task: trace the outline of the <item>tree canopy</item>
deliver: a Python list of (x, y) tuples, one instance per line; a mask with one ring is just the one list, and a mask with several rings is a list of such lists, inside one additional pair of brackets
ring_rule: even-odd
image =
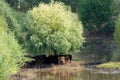
[(79, 9), (78, 7), (79, 14), (83, 23), (84, 27), (84, 29), (85, 29), (91, 32), (99, 32), (97, 31), (101, 32), (108, 33), (113, 33), (114, 31), (114, 24), (115, 22), (113, 14), (114, 16), (114, 11), (115, 7), (114, 9), (115, 3), (114, 5), (114, 0), (80, 0), (79, 3)]
[(83, 29), (82, 26), (81, 22), (79, 20), (77, 15), (72, 13), (69, 8), (70, 7), (66, 7), (63, 3), (52, 2), (48, 4), (43, 3), (39, 5), (40, 6), (34, 8), (28, 12), (27, 23), (28, 24), (27, 28), (29, 32), (29, 40), (30, 40), (28, 44), (31, 49), (29, 49), (32, 53), (36, 54), (40, 54), (44, 53), (49, 54), (51, 52), (55, 52), (59, 54), (64, 54), (73, 51), (79, 50), (80, 46), (82, 46), (82, 44), (84, 40), (82, 36)]

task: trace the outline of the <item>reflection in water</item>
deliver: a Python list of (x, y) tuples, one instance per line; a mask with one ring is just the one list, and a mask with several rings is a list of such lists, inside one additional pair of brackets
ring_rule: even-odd
[[(29, 77), (20, 77), (22, 78), (19, 77), (19, 80), (120, 80), (120, 74), (105, 74), (101, 73), (97, 74), (99, 73), (95, 73), (88, 71), (84, 70), (82, 71), (68, 70), (70, 71), (60, 70), (47, 70), (49, 71), (43, 70), (45, 71), (41, 70), (36, 70), (32, 69), (32, 70), (27, 69), (25, 72), (25, 70), (20, 73), (19, 76), (23, 76), (23, 75), (26, 76), (25, 75)], [(18, 76), (17, 78), (12, 78), (12, 80), (18, 80)], [(14, 77), (16, 77), (15, 75)]]
[(74, 71), (76, 72), (72, 71), (49, 71), (45, 72), (39, 71), (41, 72), (37, 73), (37, 79), (35, 80), (120, 80), (120, 74), (100, 74), (92, 73), (89, 71), (82, 71), (78, 72)]

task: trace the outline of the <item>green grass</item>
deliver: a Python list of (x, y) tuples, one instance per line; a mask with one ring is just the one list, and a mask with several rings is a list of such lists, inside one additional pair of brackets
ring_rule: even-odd
[(102, 64), (101, 64), (96, 67), (101, 68), (106, 68), (115, 69), (117, 69), (115, 68), (120, 69), (120, 62), (110, 62)]

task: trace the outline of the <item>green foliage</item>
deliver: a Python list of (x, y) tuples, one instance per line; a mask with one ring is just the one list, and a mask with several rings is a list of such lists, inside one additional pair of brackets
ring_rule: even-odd
[(1, 0), (0, 3), (0, 14), (4, 16), (6, 19), (7, 17), (8, 23), (9, 26), (10, 24), (11, 29), (15, 28), (19, 25), (18, 24), (14, 16), (14, 10), (13, 12), (12, 8), (10, 8), (8, 4), (3, 0)]
[(107, 63), (101, 64), (96, 67), (100, 68), (104, 68), (115, 69), (119, 69), (120, 67), (120, 62), (109, 62)]
[(119, 51), (120, 49), (120, 17), (119, 15), (118, 20), (116, 23), (115, 31), (114, 36), (114, 38), (118, 46)]
[(22, 51), (20, 46), (16, 40), (15, 39), (14, 35), (8, 31), (7, 26), (8, 28), (8, 26), (4, 18), (0, 16), (0, 80), (7, 80), (8, 77), (12, 74), (16, 73), (19, 69), (24, 63), (24, 61), (26, 61), (25, 57), (24, 56), (23, 51)]
[(120, 15), (120, 0), (115, 0), (115, 13), (117, 16), (117, 18), (119, 13)]
[(19, 2), (21, 0), (4, 0), (10, 4), (10, 6), (12, 6), (14, 8), (18, 8)]
[(56, 1), (60, 1), (66, 4), (67, 6), (68, 4), (71, 8), (72, 12), (77, 12), (77, 10), (78, 6), (77, 6), (79, 1), (81, 0), (53, 0)]
[[(32, 9), (33, 7), (38, 6), (39, 3), (42, 2), (48, 3), (52, 0), (4, 0), (10, 4), (10, 6), (17, 10), (25, 12), (28, 10)], [(67, 5), (71, 6), (72, 11), (75, 12), (76, 12), (77, 8), (77, 7), (79, 0), (55, 0), (53, 1), (58, 1), (63, 2)]]
[(4, 16), (5, 17), (8, 24), (9, 30), (13, 31), (15, 33), (15, 37), (17, 38), (20, 43), (23, 43), (23, 37), (24, 33), (21, 31), (25, 29), (24, 28), (23, 24), (25, 20), (24, 19), (25, 14), (20, 12), (17, 12), (10, 7), (4, 0), (1, 0), (0, 3), (0, 15)]
[(42, 1), (47, 3), (51, 1), (49, 0), (4, 0), (9, 3), (11, 7), (19, 11), (26, 12), (26, 11), (31, 9), (35, 6), (39, 6), (37, 5)]
[(114, 0), (81, 0), (79, 1), (79, 5), (78, 8), (79, 6), (78, 12), (79, 10), (79, 14), (83, 23), (85, 29), (92, 32), (96, 32), (100, 31), (101, 33), (101, 31), (105, 33), (112, 33), (114, 30), (114, 15), (113, 17), (114, 13), (114, 5), (115, 7), (114, 2)]
[(28, 12), (27, 23), (28, 24), (27, 28), (29, 32), (29, 40), (31, 41), (28, 41), (29, 46), (28, 46), (32, 53), (39, 54), (45, 53), (49, 54), (51, 52), (57, 52), (59, 54), (64, 53), (64, 54), (72, 51), (76, 51), (81, 46), (82, 46), (83, 39), (82, 34), (83, 31), (81, 23), (78, 19), (77, 15), (72, 13), (71, 12), (69, 8), (64, 5), (65, 4), (54, 2), (52, 2), (48, 4), (41, 3), (38, 7), (32, 8), (34, 9)]
[(117, 49), (112, 55), (111, 61), (120, 61), (120, 53)]

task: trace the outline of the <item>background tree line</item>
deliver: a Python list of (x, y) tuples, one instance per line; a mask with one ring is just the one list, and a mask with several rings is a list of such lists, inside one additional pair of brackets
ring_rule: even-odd
[[(102, 1), (98, 0), (92, 1), (94, 0), (53, 0), (55, 1), (62, 2), (66, 5), (67, 5), (71, 7), (71, 11), (77, 13), (81, 19), (82, 23), (83, 23), (84, 27), (85, 30), (91, 32), (96, 33), (98, 32), (103, 33), (108, 35), (113, 33), (114, 32), (115, 22), (119, 13), (119, 6), (120, 8), (119, 3), (120, 3), (119, 0), (104, 0)], [(49, 2), (51, 1), (49, 0), (10, 0), (12, 1), (6, 0), (11, 6), (12, 7), (15, 9), (20, 11), (25, 12), (28, 10), (32, 9), (33, 7), (38, 6), (40, 2), (50, 3)]]

